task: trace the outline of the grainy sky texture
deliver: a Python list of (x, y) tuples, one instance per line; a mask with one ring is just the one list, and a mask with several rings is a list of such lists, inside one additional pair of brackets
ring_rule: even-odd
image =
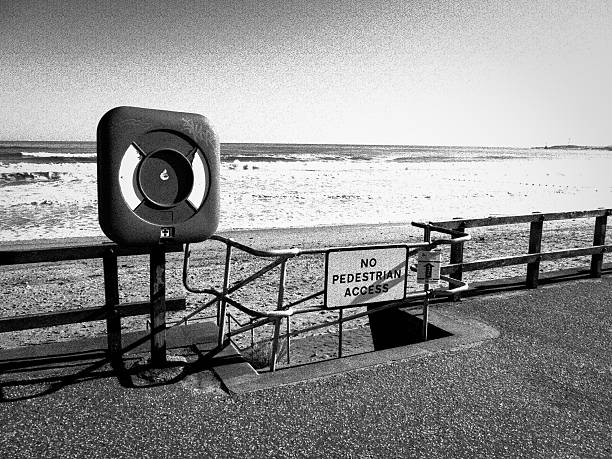
[(366, 1), (162, 1), (156, 2), (0, 1), (0, 139), (94, 140), (98, 119), (114, 106), (127, 105), (200, 113), (210, 117), (224, 142), (259, 142), (521, 146), (568, 143), (612, 145), (612, 1), (605, 1)]

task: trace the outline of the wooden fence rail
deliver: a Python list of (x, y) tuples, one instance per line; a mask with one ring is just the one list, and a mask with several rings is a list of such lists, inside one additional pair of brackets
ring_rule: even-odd
[[(165, 359), (165, 315), (167, 310), (185, 310), (185, 298), (165, 300), (165, 252), (182, 252), (182, 245), (171, 245), (153, 248), (141, 247), (121, 247), (107, 240), (94, 238), (73, 239), (4, 245), (0, 245), (0, 266), (33, 263), (58, 262), (87, 259), (103, 259), (105, 304), (101, 306), (82, 308), (65, 311), (0, 318), (0, 332), (4, 332), (106, 319), (109, 355), (114, 359), (121, 356), (121, 317), (150, 314), (151, 324), (151, 350), (153, 363), (163, 363)], [(460, 281), (464, 272), (527, 264), (526, 285), (532, 289), (538, 286), (540, 262), (578, 256), (591, 256), (590, 273), (592, 277), (601, 277), (604, 254), (612, 252), (612, 245), (605, 245), (607, 217), (612, 214), (612, 208), (595, 210), (553, 213), (537, 213), (514, 216), (492, 217), (477, 219), (459, 219), (430, 223), (429, 230), (436, 226), (440, 231), (449, 230), (463, 232), (468, 228), (526, 223), (530, 224), (529, 245), (525, 254), (464, 262), (464, 242), (451, 245), (450, 264), (442, 268), (442, 273)], [(541, 252), (543, 226), (546, 221), (572, 219), (577, 218), (595, 218), (593, 246)], [(150, 302), (119, 304), (117, 257), (133, 255), (150, 255)]]
[[(442, 273), (461, 280), (464, 272), (504, 267), (523, 264), (527, 264), (527, 270), (525, 282), (528, 288), (537, 288), (539, 279), (540, 262), (574, 257), (591, 255), (590, 277), (601, 277), (604, 254), (612, 252), (612, 245), (605, 245), (607, 217), (612, 214), (612, 209), (597, 209), (593, 210), (552, 213), (534, 213), (525, 215), (492, 217), (477, 219), (455, 219), (448, 221), (434, 222), (430, 223), (438, 227), (454, 230), (464, 231), (468, 228), (526, 223), (530, 223), (530, 231), (528, 253), (524, 254), (464, 262), (464, 244), (459, 244), (451, 250), (450, 263), (442, 268)], [(588, 247), (574, 248), (541, 252), (543, 226), (546, 221), (552, 221), (595, 217), (593, 245)]]
[[(185, 310), (185, 298), (171, 299), (165, 300), (165, 252), (182, 252), (182, 245), (178, 244), (155, 248), (145, 247), (123, 247), (101, 238), (73, 238), (73, 239), (19, 243), (14, 243), (0, 246), (0, 265), (10, 265), (69, 261), (87, 259), (103, 259), (105, 304), (101, 306), (89, 307), (38, 314), (29, 314), (0, 318), (0, 332), (5, 332), (85, 322), (97, 320), (106, 320), (108, 349), (113, 361), (121, 356), (121, 317), (150, 314), (152, 327), (152, 360), (165, 360), (165, 310)], [(118, 270), (118, 256), (149, 255), (151, 276), (151, 302), (119, 303)]]

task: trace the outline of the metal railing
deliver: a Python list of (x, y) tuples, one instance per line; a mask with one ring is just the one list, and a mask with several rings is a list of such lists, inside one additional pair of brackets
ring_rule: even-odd
[[(275, 372), (280, 338), (286, 338), (289, 352), (290, 344), (290, 337), (335, 325), (339, 325), (339, 356), (342, 351), (342, 323), (353, 320), (388, 309), (406, 305), (423, 299), (423, 337), (427, 340), (427, 310), (429, 298), (436, 296), (454, 296), (468, 287), (466, 283), (445, 275), (440, 278), (449, 283), (449, 288), (426, 289), (421, 292), (406, 293), (403, 299), (382, 304), (370, 310), (353, 314), (345, 318), (341, 308), (328, 307), (323, 304), (305, 308), (297, 308), (297, 306), (325, 295), (325, 288), (304, 296), (288, 304), (285, 303), (285, 283), (288, 260), (305, 255), (323, 255), (340, 250), (365, 250), (380, 246), (336, 247), (302, 249), (296, 248), (281, 250), (266, 250), (256, 249), (225, 237), (214, 235), (210, 239), (224, 244), (226, 248), (222, 290), (211, 288), (198, 288), (190, 284), (189, 277), (191, 250), (190, 245), (186, 243), (183, 270), (183, 284), (186, 290), (192, 293), (212, 295), (211, 299), (173, 325), (181, 325), (214, 305), (217, 305), (218, 345), (223, 346), (234, 336), (271, 323), (274, 329), (270, 359), (270, 370)], [(260, 278), (279, 266), (278, 293), (275, 307), (262, 311), (246, 305), (231, 296), (240, 289)], [(423, 250), (431, 250), (442, 245), (454, 246), (468, 241), (471, 237), (466, 232), (425, 224), (412, 223), (425, 229), (426, 234), (423, 242), (400, 244), (393, 244), (394, 247), (405, 247), (409, 257)], [(255, 257), (272, 259), (269, 263), (244, 279), (230, 285), (232, 255), (234, 250), (239, 250)], [(336, 321), (317, 324), (298, 330), (290, 331), (290, 317), (300, 314), (305, 314), (338, 308), (340, 317)], [(251, 318), (250, 323), (241, 324), (237, 329), (226, 331), (226, 319), (228, 305), (234, 307)], [(431, 232), (439, 232), (452, 237), (431, 240)], [(282, 337), (280, 332), (282, 320), (287, 320), (287, 331)], [(367, 306), (361, 303), (357, 306)]]
[[(424, 241), (398, 245), (406, 248), (410, 257), (421, 250), (429, 250), (442, 245), (450, 245), (450, 264), (442, 267), (442, 279), (449, 283), (449, 289), (407, 293), (404, 299), (380, 305), (371, 310), (344, 316), (342, 308), (328, 308), (320, 305), (311, 307), (297, 307), (325, 295), (325, 289), (313, 292), (287, 304), (285, 297), (285, 282), (287, 267), (290, 260), (300, 256), (325, 254), (345, 247), (308, 249), (266, 250), (255, 249), (230, 239), (214, 235), (211, 239), (223, 243), (226, 248), (222, 290), (210, 288), (200, 289), (190, 285), (188, 273), (191, 250), (188, 243), (184, 248), (183, 285), (192, 293), (212, 295), (211, 299), (174, 325), (179, 325), (202, 313), (213, 305), (217, 305), (216, 316), (219, 327), (218, 342), (223, 344), (236, 335), (250, 331), (267, 324), (274, 325), (273, 347), (270, 362), (271, 370), (275, 369), (279, 340), (300, 334), (335, 325), (339, 325), (339, 356), (342, 349), (342, 324), (387, 309), (423, 301), (423, 325), (426, 332), (428, 300), (433, 296), (446, 296), (455, 299), (468, 288), (462, 273), (524, 264), (528, 267), (525, 281), (526, 287), (535, 288), (539, 284), (540, 262), (582, 256), (591, 256), (589, 273), (591, 277), (601, 277), (604, 254), (612, 252), (612, 244), (605, 245), (607, 217), (612, 214), (612, 209), (598, 209), (585, 211), (534, 214), (476, 219), (460, 219), (429, 223), (412, 223), (424, 231)], [(104, 306), (82, 308), (66, 311), (0, 318), (0, 332), (6, 332), (95, 320), (107, 320), (109, 354), (118, 357), (122, 354), (120, 317), (145, 314), (162, 317), (159, 333), (152, 333), (152, 337), (162, 337), (161, 345), (152, 343), (152, 354), (159, 355), (159, 360), (165, 360), (164, 332), (165, 324), (163, 317), (165, 311), (185, 309), (185, 298), (174, 300), (158, 297), (148, 302), (118, 304), (117, 256), (150, 254), (151, 248), (127, 248), (99, 240), (74, 240), (60, 244), (5, 244), (0, 251), (0, 265), (39, 263), (101, 258), (104, 265), (105, 300)], [(528, 254), (464, 261), (464, 244), (471, 238), (466, 229), (486, 226), (518, 224), (530, 223)], [(548, 251), (542, 252), (542, 229), (546, 221), (594, 217), (593, 246)], [(280, 271), (278, 293), (274, 307), (263, 311), (246, 305), (232, 297), (234, 293), (278, 267)], [(239, 250), (255, 257), (271, 259), (268, 264), (246, 278), (230, 286), (232, 252)], [(295, 315), (317, 312), (323, 310), (338, 309), (339, 320), (317, 324), (300, 330), (290, 331), (290, 318)], [(250, 320), (227, 332), (224, 319), (229, 305), (248, 315)], [(151, 259), (151, 273), (161, 271), (157, 268), (165, 263)], [(450, 239), (431, 240), (431, 232), (449, 235)], [(282, 319), (287, 321), (287, 332), (281, 338), (280, 331)], [(164, 248), (165, 252), (181, 251), (181, 245)], [(151, 286), (160, 282), (152, 277)], [(347, 247), (354, 250), (363, 247)]]

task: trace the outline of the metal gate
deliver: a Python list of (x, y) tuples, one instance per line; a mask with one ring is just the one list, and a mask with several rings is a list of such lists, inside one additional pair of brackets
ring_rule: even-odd
[[(250, 331), (268, 324), (273, 324), (273, 336), (269, 363), (271, 372), (276, 370), (280, 339), (287, 339), (287, 359), (290, 355), (290, 337), (318, 329), (335, 325), (339, 325), (339, 356), (342, 351), (342, 324), (387, 309), (400, 307), (419, 301), (423, 301), (423, 339), (427, 339), (427, 315), (429, 299), (435, 296), (453, 296), (468, 287), (465, 282), (441, 275), (440, 279), (448, 283), (448, 288), (437, 288), (431, 289), (426, 284), (423, 291), (405, 293), (401, 300), (385, 302), (368, 311), (358, 312), (345, 317), (343, 313), (345, 308), (328, 307), (325, 303), (308, 307), (297, 307), (307, 302), (326, 296), (326, 286), (322, 289), (301, 297), (289, 303), (285, 302), (285, 286), (288, 263), (291, 259), (307, 255), (323, 255), (328, 257), (330, 253), (342, 250), (367, 250), (386, 246), (330, 247), (310, 249), (262, 250), (256, 249), (222, 236), (214, 235), (210, 239), (225, 244), (225, 261), (222, 286), (220, 290), (212, 288), (198, 288), (190, 284), (189, 277), (191, 250), (189, 243), (185, 245), (183, 272), (183, 284), (186, 290), (192, 293), (210, 295), (211, 299), (172, 326), (178, 326), (199, 315), (211, 307), (216, 306), (216, 320), (219, 328), (218, 345), (223, 347), (234, 336)], [(278, 295), (274, 306), (264, 311), (258, 310), (246, 305), (231, 296), (239, 290), (265, 275), (276, 267), (280, 267), (278, 281)], [(393, 247), (402, 247), (406, 249), (408, 260), (418, 252), (432, 250), (439, 246), (461, 244), (470, 239), (469, 235), (464, 232), (422, 223), (411, 224), (424, 230), (424, 242), (393, 244)], [(232, 284), (230, 267), (234, 250), (238, 250), (253, 256), (271, 260), (266, 265), (247, 277)], [(338, 310), (339, 316), (336, 321), (317, 324), (298, 330), (291, 330), (291, 317), (303, 314), (319, 312), (324, 310)], [(238, 323), (238, 328), (231, 329), (226, 318), (232, 317), (227, 309), (233, 307), (250, 317), (248, 323)], [(431, 239), (431, 232), (437, 232), (450, 236), (450, 238)], [(282, 321), (286, 321), (286, 332), (281, 334)], [(412, 271), (416, 271), (416, 266), (407, 266)]]

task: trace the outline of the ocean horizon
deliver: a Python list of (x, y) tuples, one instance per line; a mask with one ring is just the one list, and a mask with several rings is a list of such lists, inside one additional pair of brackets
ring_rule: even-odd
[[(612, 153), (604, 148), (572, 146), (518, 148), (447, 146), (250, 143), (221, 143), (221, 211), (220, 230), (274, 228), (373, 223), (398, 223), (422, 220), (480, 217), (521, 213), (578, 210), (612, 206), (612, 185), (605, 173), (612, 170)], [(3, 216), (0, 226), (0, 241), (103, 235), (97, 223), (96, 141), (0, 141), (0, 210)]]

